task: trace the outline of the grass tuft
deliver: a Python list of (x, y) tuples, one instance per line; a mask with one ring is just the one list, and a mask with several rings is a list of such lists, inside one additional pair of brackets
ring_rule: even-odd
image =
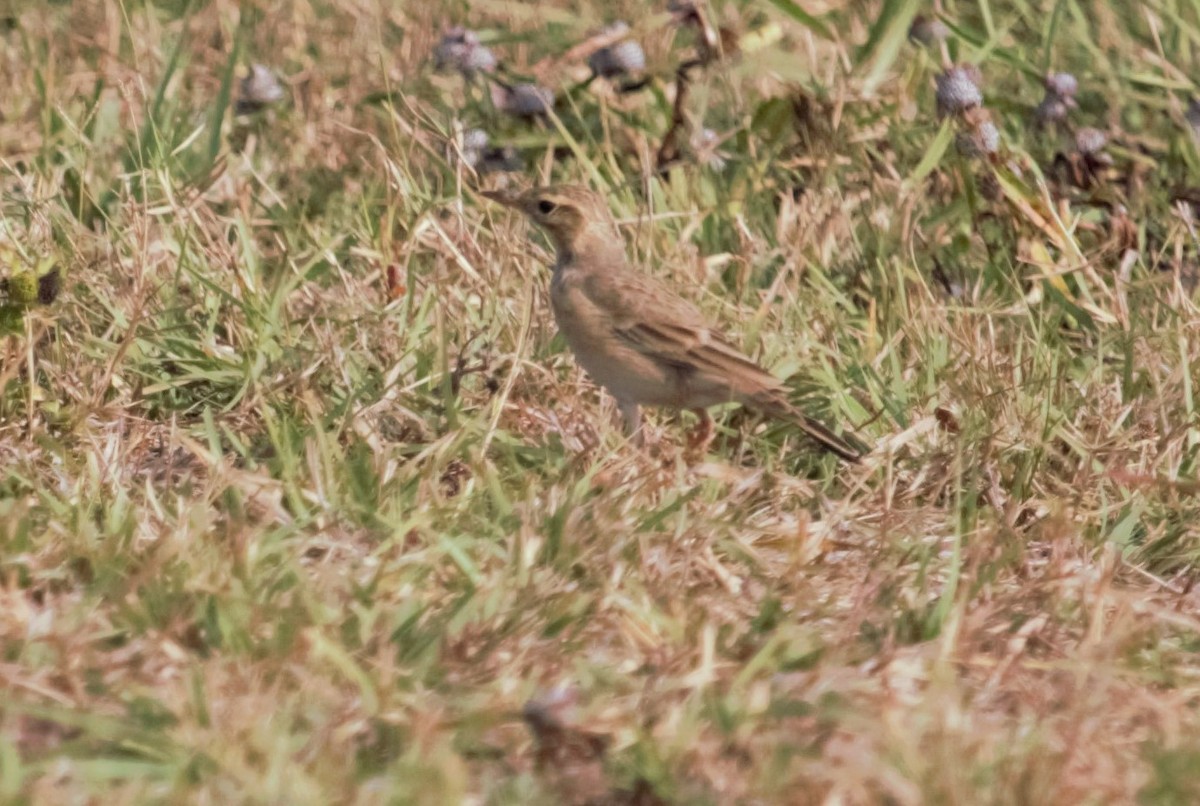
[[(16, 802), (559, 803), (1194, 803), (1200, 630), (1197, 511), (1197, 132), (1191, 43), (1200, 36), (1196, 6), (1033, 1), (809, 3), (728, 0), (668, 11), (627, 2), (364, 4), (325, 0), (273, 11), (216, 2), (29, 4), (0, 21), (8, 88), (0, 103), (0, 679), (0, 799)], [(610, 401), (577, 369), (546, 306), (548, 244), (477, 191), (532, 182), (579, 181), (606, 192), (635, 261), (678, 287), (791, 386), (806, 411), (853, 428), (876, 449), (859, 467), (839, 467), (782, 426), (722, 408), (710, 455), (689, 460), (677, 419), (652, 413), (647, 452), (625, 443)], [(593, 78), (582, 43), (619, 18), (646, 53), (644, 76)], [(432, 54), (448, 28), (461, 23), (498, 57), (496, 71), (436, 72)], [(529, 80), (556, 90), (552, 113), (517, 119), (496, 103), (501, 86)], [(257, 63), (278, 79), (262, 102), (246, 103), (243, 77)], [(1047, 74), (1071, 73), (1079, 87), (1048, 99)]]

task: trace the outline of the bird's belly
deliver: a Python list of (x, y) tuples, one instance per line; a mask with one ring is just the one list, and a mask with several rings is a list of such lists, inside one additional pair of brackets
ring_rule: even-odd
[(552, 305), (559, 328), (580, 365), (595, 382), (606, 389), (620, 401), (647, 405), (681, 407), (685, 398), (681, 374), (670, 366), (656, 361), (624, 343), (613, 332), (607, 316), (584, 301), (573, 299), (569, 293), (552, 294)]
[(585, 348), (575, 350), (578, 362), (595, 382), (604, 387), (619, 400), (646, 405), (680, 407), (685, 396), (679, 382), (678, 373), (623, 345), (612, 345), (611, 349), (598, 353)]

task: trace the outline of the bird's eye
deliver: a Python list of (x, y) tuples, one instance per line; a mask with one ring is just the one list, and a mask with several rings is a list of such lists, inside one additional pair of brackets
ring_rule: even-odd
[(537, 206), (540, 213), (544, 215), (547, 215), (551, 213), (556, 209), (556, 205), (551, 201), (543, 199), (544, 200), (539, 201)]

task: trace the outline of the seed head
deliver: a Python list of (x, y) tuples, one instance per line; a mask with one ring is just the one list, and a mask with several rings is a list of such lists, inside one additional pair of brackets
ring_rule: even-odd
[(1046, 77), (1044, 84), (1047, 93), (1056, 95), (1064, 99), (1073, 99), (1077, 92), (1078, 88), (1078, 82), (1075, 76), (1069, 73), (1063, 72), (1051, 74)]
[(1076, 151), (1085, 156), (1098, 156), (1107, 145), (1108, 137), (1103, 131), (1092, 127), (1084, 127), (1076, 132), (1075, 139)]
[(680, 19), (690, 17), (699, 13), (694, 0), (669, 0), (667, 7), (668, 12)]
[(716, 172), (723, 171), (727, 164), (727, 154), (719, 150), (721, 139), (717, 133), (707, 127), (696, 131), (691, 140), (691, 146), (696, 155), (698, 162)]
[(464, 133), (463, 140), (463, 148), (464, 152), (470, 150), (481, 151), (489, 145), (490, 139), (489, 135), (484, 131), (480, 129), (471, 129)]
[(1069, 110), (1074, 104), (1073, 99), (1068, 99), (1053, 93), (1048, 92), (1035, 111), (1036, 120), (1041, 125), (1061, 122), (1067, 119)]
[(239, 96), (235, 105), (235, 113), (240, 114), (247, 114), (258, 111), (283, 99), (285, 95), (284, 89), (271, 69), (261, 64), (256, 63), (251, 65), (246, 76), (241, 79)]
[[(482, 129), (472, 129), (464, 132), (459, 153), (463, 162), (482, 174), (497, 172), (512, 172), (520, 169), (520, 162), (516, 150), (509, 146), (498, 147), (490, 145), (490, 136)], [(452, 146), (448, 151), (451, 158), (455, 156)]]
[(982, 105), (983, 97), (980, 87), (980, 77), (978, 69), (972, 65), (963, 65), (950, 68), (936, 77), (936, 94), (938, 113), (940, 117), (962, 114), (968, 110)]
[(529, 118), (546, 115), (553, 106), (555, 100), (553, 91), (540, 85), (529, 83), (523, 83), (508, 87), (498, 87), (495, 97), (498, 107), (504, 111), (515, 116)]
[(477, 167), (482, 158), (484, 151), (488, 148), (490, 141), (489, 135), (481, 129), (470, 129), (463, 133), (460, 145), (456, 152), (452, 142), (448, 144), (447, 156), (452, 159), (460, 155), (463, 162), (473, 168)]
[(968, 111), (964, 121), (966, 125), (956, 138), (956, 147), (961, 155), (971, 158), (985, 157), (999, 152), (1000, 138), (999, 130), (985, 109), (980, 108)]
[(591, 54), (588, 59), (588, 65), (595, 75), (605, 78), (611, 78), (623, 75), (642, 72), (645, 68), (646, 63), (644, 51), (639, 43), (633, 40), (624, 40), (613, 45), (601, 48)]
[(560, 729), (565, 725), (574, 721), (578, 712), (579, 691), (576, 687), (564, 684), (549, 690), (540, 692), (526, 702), (522, 710), (522, 717), (535, 733), (540, 734), (554, 728)]
[(925, 46), (934, 46), (948, 38), (950, 30), (939, 18), (918, 14), (911, 23), (908, 36), (911, 40)]
[(435, 69), (441, 70), (454, 69), (468, 77), (480, 72), (489, 73), (495, 70), (498, 62), (493, 52), (481, 43), (476, 33), (461, 26), (456, 26), (446, 31), (433, 53)]
[(1187, 109), (1185, 114), (1185, 118), (1195, 137), (1200, 138), (1200, 99), (1193, 98), (1189, 100)]
[(1078, 81), (1072, 74), (1062, 72), (1047, 75), (1044, 81), (1045, 95), (1035, 111), (1035, 117), (1038, 125), (1044, 125), (1062, 122), (1066, 120), (1071, 109), (1076, 108), (1077, 104), (1074, 97), (1078, 89)]

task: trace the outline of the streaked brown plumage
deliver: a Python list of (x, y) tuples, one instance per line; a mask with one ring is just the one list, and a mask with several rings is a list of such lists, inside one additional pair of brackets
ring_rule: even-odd
[(707, 439), (712, 425), (705, 410), (708, 406), (734, 401), (795, 424), (823, 447), (848, 461), (858, 461), (860, 450), (789, 404), (782, 382), (751, 360), (707, 324), (699, 310), (660, 281), (633, 268), (627, 260), (624, 243), (603, 197), (579, 186), (535, 187), (522, 193), (484, 192), (485, 196), (522, 212), (548, 233), (557, 254), (551, 286), (551, 305), (559, 328), (585, 371), (615, 397), (629, 432), (637, 434), (640, 424), (640, 404), (694, 410), (701, 418)]

